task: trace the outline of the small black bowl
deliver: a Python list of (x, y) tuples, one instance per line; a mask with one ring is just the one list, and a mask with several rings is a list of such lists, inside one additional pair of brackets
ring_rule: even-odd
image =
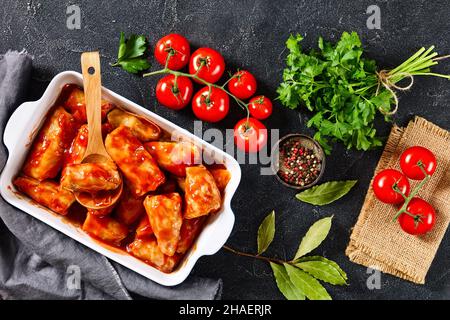
[[(298, 190), (303, 190), (311, 187), (317, 184), (321, 178), (324, 172), (325, 168), (325, 154), (320, 144), (311, 137), (301, 134), (288, 134), (280, 139), (274, 146), (271, 153), (271, 167), (278, 180), (284, 185), (291, 188)], [(283, 144), (290, 140), (300, 141), (301, 145), (308, 149), (313, 150), (315, 157), (321, 161), (321, 165), (320, 172), (316, 179), (312, 182), (308, 184), (303, 186), (291, 184), (283, 180), (278, 174), (280, 166), (279, 161), (279, 146)]]

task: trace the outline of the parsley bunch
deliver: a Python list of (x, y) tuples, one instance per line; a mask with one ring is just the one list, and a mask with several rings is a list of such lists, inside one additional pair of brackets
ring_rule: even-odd
[[(303, 38), (301, 35), (291, 35), (286, 44), (289, 51), (286, 61), (286, 67), (283, 73), (283, 81), (277, 90), (281, 103), (293, 110), (302, 104), (315, 114), (307, 123), (308, 127), (313, 127), (318, 130), (314, 137), (324, 148), (325, 152), (329, 154), (332, 148), (330, 142), (340, 141), (350, 149), (366, 150), (383, 145), (381, 139), (376, 136), (374, 121), (378, 112), (385, 116), (386, 122), (397, 109), (398, 100), (394, 91), (409, 89), (413, 82), (413, 76), (420, 75), (431, 75), (450, 79), (449, 75), (431, 73), (429, 67), (436, 64), (438, 60), (445, 57), (437, 57), (437, 53), (433, 52), (434, 46), (428, 49), (422, 48), (398, 67), (394, 69), (377, 71), (377, 66), (374, 60), (370, 60), (362, 57), (363, 53), (362, 45), (357, 32), (350, 33), (344, 32), (338, 42), (334, 45), (319, 38), (318, 43), (319, 50), (312, 50), (308, 53), (304, 53), (300, 44)], [(407, 87), (401, 87), (395, 84), (408, 77), (411, 82)]]

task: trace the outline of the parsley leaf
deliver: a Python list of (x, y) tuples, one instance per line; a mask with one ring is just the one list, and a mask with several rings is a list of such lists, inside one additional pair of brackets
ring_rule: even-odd
[(151, 66), (147, 58), (147, 51), (148, 45), (147, 40), (144, 35), (138, 35), (132, 34), (127, 40), (125, 37), (125, 33), (121, 32), (118, 52), (117, 61), (110, 66), (119, 66), (126, 71), (132, 73), (138, 73), (147, 69)]

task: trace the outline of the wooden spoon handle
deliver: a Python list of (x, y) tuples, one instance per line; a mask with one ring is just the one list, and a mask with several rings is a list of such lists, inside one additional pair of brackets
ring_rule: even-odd
[(105, 155), (109, 158), (104, 147), (101, 128), (101, 73), (99, 52), (84, 52), (81, 56), (81, 62), (83, 78), (88, 128), (88, 143), (84, 158), (91, 154), (100, 154)]

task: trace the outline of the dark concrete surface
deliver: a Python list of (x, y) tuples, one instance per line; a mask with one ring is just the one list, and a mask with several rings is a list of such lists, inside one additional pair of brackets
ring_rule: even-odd
[[(450, 3), (446, 1), (254, 1), (178, 1), (174, 0), (158, 1), (30, 1), (2, 0), (0, 7), (0, 53), (10, 49), (25, 49), (35, 57), (32, 87), (29, 96), (30, 100), (39, 98), (54, 75), (63, 70), (80, 70), (80, 52), (97, 49), (102, 52), (103, 82), (105, 86), (193, 132), (193, 114), (189, 109), (176, 113), (158, 105), (153, 93), (157, 78), (140, 78), (107, 66), (116, 56), (119, 32), (146, 34), (153, 45), (160, 37), (170, 32), (180, 32), (189, 39), (193, 47), (210, 46), (222, 52), (230, 69), (245, 68), (253, 72), (260, 84), (258, 91), (272, 98), (276, 97), (275, 90), (280, 81), (286, 53), (284, 43), (291, 32), (299, 32), (306, 36), (305, 47), (314, 45), (319, 34), (334, 41), (344, 31), (356, 31), (360, 34), (368, 57), (376, 59), (381, 67), (396, 66), (422, 46), (435, 45), (439, 53), (450, 54)], [(427, 277), (427, 285), (416, 285), (389, 275), (382, 275), (380, 289), (370, 291), (366, 285), (367, 276), (366, 268), (350, 262), (344, 253), (352, 227), (355, 223), (372, 174), (382, 150), (366, 152), (347, 151), (339, 144), (328, 159), (324, 180), (358, 179), (359, 183), (346, 197), (328, 206), (316, 208), (293, 199), (295, 192), (280, 185), (273, 176), (259, 176), (259, 165), (242, 165), (242, 182), (232, 202), (237, 221), (227, 245), (253, 253), (256, 248), (256, 234), (259, 223), (274, 208), (277, 214), (277, 231), (274, 242), (266, 254), (283, 258), (292, 256), (307, 228), (319, 218), (334, 215), (333, 226), (329, 237), (317, 252), (337, 261), (349, 275), (349, 287), (326, 286), (334, 299), (450, 299), (449, 245), (449, 231), (444, 239)], [(221, 277), (224, 282), (223, 299), (282, 299), (276, 287), (269, 266), (261, 262), (233, 255), (223, 250), (215, 255), (201, 258), (195, 268), (193, 274), (209, 277)], [(450, 129), (449, 103), (450, 86), (448, 81), (435, 78), (417, 78), (411, 91), (400, 94), (400, 107), (394, 122), (404, 126), (415, 115), (420, 115), (446, 129)], [(314, 133), (305, 126), (306, 112), (289, 111), (276, 102), (273, 116), (265, 122), (268, 127), (281, 129), (281, 134), (295, 132)], [(66, 25), (66, 7), (74, 3), (80, 6), (82, 15), (81, 30), (67, 30)], [(366, 26), (366, 8), (374, 3), (381, 8), (381, 30), (369, 30)], [(227, 119), (219, 124), (204, 127), (230, 128), (244, 115), (235, 105)], [(444, 61), (435, 70), (450, 74), (450, 61)], [(391, 125), (381, 122), (378, 127), (381, 135), (386, 135)]]

